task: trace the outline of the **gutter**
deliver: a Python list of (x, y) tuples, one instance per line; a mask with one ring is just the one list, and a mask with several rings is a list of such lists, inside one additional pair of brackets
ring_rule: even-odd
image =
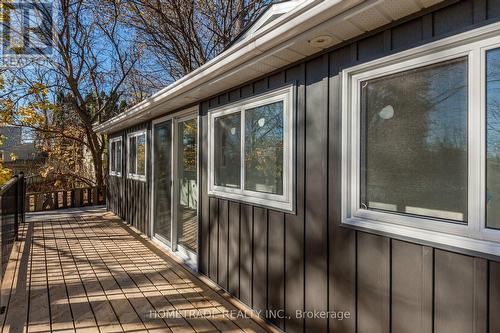
[[(121, 122), (131, 119), (139, 119), (148, 120), (148, 112), (180, 95), (193, 90), (235, 69), (239, 66), (303, 33), (344, 12), (363, 1), (364, 0), (312, 0), (306, 2), (262, 28), (251, 34), (245, 39), (237, 43), (205, 64), (121, 114), (101, 124), (94, 126), (94, 130), (99, 133), (111, 131), (120, 127)], [(194, 99), (186, 103), (186, 105), (202, 99)]]

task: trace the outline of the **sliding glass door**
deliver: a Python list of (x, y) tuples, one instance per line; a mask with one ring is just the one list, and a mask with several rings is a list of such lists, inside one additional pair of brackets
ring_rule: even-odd
[(178, 184), (176, 200), (177, 208), (177, 243), (188, 250), (197, 253), (197, 213), (198, 195), (197, 172), (197, 154), (198, 150), (197, 143), (197, 119), (193, 118), (183, 121), (179, 121), (177, 127), (177, 142), (178, 146), (177, 153), (177, 184)]
[(152, 215), (153, 219), (152, 233), (154, 238), (164, 243), (174, 252), (191, 264), (195, 264), (198, 247), (198, 210), (198, 144), (197, 140), (198, 134), (198, 122), (196, 114), (185, 117), (172, 117), (153, 122), (154, 135), (153, 139), (154, 153), (153, 160), (154, 168), (152, 193), (153, 207)]
[(170, 167), (172, 162), (172, 121), (170, 120), (154, 125), (154, 172), (153, 191), (154, 195), (153, 226), (153, 236), (156, 237), (169, 245), (171, 244), (172, 226), (172, 191), (171, 187), (172, 181), (172, 168)]

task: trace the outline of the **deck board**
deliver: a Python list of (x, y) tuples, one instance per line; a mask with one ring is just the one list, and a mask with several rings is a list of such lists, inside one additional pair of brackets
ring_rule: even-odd
[(233, 317), (226, 315), (239, 309), (224, 296), (203, 283), (196, 275), (192, 274), (162, 251), (155, 251), (153, 246), (126, 227), (117, 217), (102, 210), (62, 211), (58, 213), (32, 214), (20, 229), (20, 241), (15, 244), (6, 280), (2, 281), (2, 290), (10, 290), (6, 311), (0, 316), (2, 332), (158, 332), (177, 333), (240, 332), (270, 332), (275, 331), (262, 322), (249, 318)]

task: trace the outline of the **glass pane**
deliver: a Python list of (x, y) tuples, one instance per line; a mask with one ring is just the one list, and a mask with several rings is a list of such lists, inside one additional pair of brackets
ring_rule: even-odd
[(219, 117), (215, 119), (214, 130), (214, 144), (215, 185), (236, 188), (240, 188), (241, 184), (241, 117), (240, 112), (228, 115)]
[(283, 145), (284, 141), (283, 124), (283, 102), (277, 102), (271, 104), (251, 109), (245, 110), (245, 189), (255, 191), (283, 195)]
[(197, 201), (198, 195), (197, 172), (197, 119), (192, 119), (178, 124), (178, 175), (179, 179), (177, 220), (178, 220), (177, 228), (178, 244), (182, 245), (188, 249), (196, 253), (197, 249)]
[(161, 237), (167, 242), (171, 242), (171, 179), (171, 120), (154, 126), (154, 180), (153, 184), (154, 188), (154, 234)]
[(361, 158), (361, 208), (381, 210), (466, 222), (467, 218), (467, 117), (468, 93), (467, 57), (367, 81), (361, 83), (361, 109), (362, 115)]
[(117, 171), (116, 170), (116, 142), (112, 142), (111, 144), (110, 155), (110, 170), (113, 172)]
[(120, 173), (122, 172), (122, 141), (118, 141), (117, 143), (116, 141), (116, 171)]
[(486, 224), (488, 228), (500, 229), (500, 49), (496, 49), (488, 52), (487, 53), (486, 81), (487, 101), (487, 179), (486, 184), (487, 220)]
[(137, 174), (140, 175), (145, 175), (145, 156), (146, 150), (145, 152), (146, 146), (146, 137), (143, 133), (137, 137)]
[(129, 140), (129, 151), (129, 174), (136, 174), (136, 152), (137, 148), (136, 143), (137, 142), (136, 137), (130, 137)]

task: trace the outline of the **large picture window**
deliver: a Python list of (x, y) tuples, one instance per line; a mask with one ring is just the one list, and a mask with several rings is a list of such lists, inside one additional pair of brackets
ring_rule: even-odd
[[(500, 254), (500, 125), (500, 37), (477, 38), (484, 28), (396, 55), (344, 70), (342, 74), (342, 223), (357, 228), (440, 244), (491, 254)], [(468, 34), (471, 43), (464, 43)]]
[(142, 131), (136, 132), (128, 134), (127, 151), (128, 168), (127, 172), (128, 178), (140, 180), (145, 181), (146, 179), (146, 130)]
[(487, 160), (486, 197), (487, 210), (486, 214), (487, 218), (487, 228), (500, 229), (500, 47), (486, 51), (486, 104), (487, 126)]
[(293, 87), (288, 87), (280, 90), (219, 109), (211, 111), (209, 118), (210, 143), (209, 156), (209, 194), (256, 204), (287, 211), (294, 211), (294, 190), (293, 177), (294, 152), (293, 125)]
[(109, 171), (110, 175), (120, 177), (122, 174), (122, 137), (116, 137), (109, 140)]
[(360, 82), (360, 111), (361, 115), (360, 206), (370, 210), (392, 211), (405, 214), (430, 217), (467, 223), (467, 113), (468, 105), (467, 58), (459, 58), (399, 73)]

